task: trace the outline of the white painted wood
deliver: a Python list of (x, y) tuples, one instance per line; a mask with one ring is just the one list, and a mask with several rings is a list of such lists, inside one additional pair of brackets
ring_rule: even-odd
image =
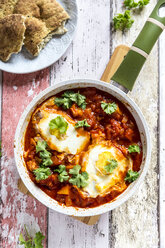
[[(159, 66), (160, 80), (159, 84), (160, 88), (159, 92), (160, 94), (159, 108), (160, 112), (159, 116), (160, 126), (159, 125), (160, 131), (159, 129), (160, 135), (159, 153), (160, 157), (159, 161), (160, 163), (159, 176), (160, 184), (159, 182), (160, 191), (159, 189), (160, 195), (160, 200), (159, 198), (160, 206), (160, 246), (161, 248), (165, 248), (165, 31), (160, 38), (159, 47)], [(162, 12), (163, 15), (163, 12), (165, 17), (165, 7)]]
[[(135, 196), (122, 206), (111, 213), (102, 216), (98, 224), (93, 227), (87, 226), (71, 218), (54, 212), (50, 210), (49, 217), (48, 248), (57, 248), (55, 247), (68, 248), (72, 247), (78, 248), (82, 248), (86, 247), (90, 248), (103, 247), (120, 248), (124, 247), (131, 248), (159, 248), (158, 217), (158, 196), (157, 173), (157, 123), (158, 117), (157, 113), (158, 103), (158, 47), (156, 45), (140, 75), (137, 81), (133, 91), (129, 94), (140, 107), (147, 120), (150, 129), (153, 147), (150, 167), (150, 171), (147, 175), (145, 181)], [(152, 1), (139, 16), (135, 16), (135, 23), (131, 30), (123, 35), (119, 32), (113, 33), (113, 36), (110, 35), (110, 21), (113, 13), (121, 12), (121, 1), (93, 0), (94, 1), (85, 0), (79, 1), (79, 22), (76, 36), (70, 48), (60, 61), (52, 67), (51, 82), (53, 84), (62, 80), (85, 77), (94, 78), (100, 78), (105, 66), (109, 59), (109, 55), (116, 46), (120, 44), (124, 44), (131, 45), (135, 39), (145, 21), (149, 15), (157, 0)]]
[[(78, 0), (79, 10), (79, 18), (77, 32), (74, 40), (70, 48), (60, 61), (52, 67), (51, 78), (51, 83), (54, 84), (57, 82), (73, 78), (100, 78), (109, 60), (110, 48), (110, 0)], [(97, 225), (93, 226), (88, 226), (72, 218), (49, 210), (49, 217), (48, 248), (86, 248), (98, 248), (102, 247), (107, 248), (109, 247), (109, 214), (104, 214)]]
[[(157, 131), (158, 111), (157, 113), (158, 105), (158, 46), (156, 45), (144, 67), (134, 87), (133, 91), (128, 94), (138, 105), (141, 109), (147, 121), (150, 130), (152, 145), (152, 156), (148, 174), (147, 175), (143, 184), (139, 189), (139, 191), (128, 201), (119, 208), (112, 212), (112, 224), (111, 229), (112, 233), (111, 238), (111, 243), (113, 248), (119, 248), (123, 247), (132, 248), (159, 248), (158, 211), (158, 190), (157, 171), (158, 167), (157, 162), (157, 144), (158, 138)], [(114, 40), (113, 46), (120, 43), (131, 45), (144, 24), (144, 20), (146, 20), (157, 1), (153, 0), (144, 10), (140, 16), (135, 16), (135, 22), (131, 30), (124, 35), (122, 35), (118, 32), (113, 36)], [(113, 2), (113, 12), (120, 12), (121, 10), (115, 0)]]

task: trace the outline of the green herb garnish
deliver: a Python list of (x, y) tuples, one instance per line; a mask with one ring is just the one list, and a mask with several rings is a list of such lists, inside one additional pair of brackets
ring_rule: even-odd
[(41, 166), (42, 167), (49, 166), (53, 164), (53, 161), (51, 159), (51, 153), (46, 150), (47, 146), (47, 142), (45, 141), (38, 141), (36, 146), (36, 150), (37, 154), (39, 151), (40, 158), (42, 159)]
[(141, 0), (137, 2), (136, 2), (133, 0), (125, 0), (124, 2), (124, 6), (129, 9), (133, 9), (137, 8), (142, 9), (146, 4), (147, 6), (150, 1), (151, 0)]
[(101, 102), (101, 108), (103, 109), (105, 113), (110, 114), (114, 113), (115, 112), (117, 108), (117, 104), (113, 102), (114, 103), (111, 103)]
[(69, 174), (73, 175), (72, 176), (69, 180), (70, 183), (74, 185), (75, 185), (80, 188), (81, 187), (86, 187), (88, 184), (88, 179), (89, 177), (87, 172), (83, 172), (80, 174), (81, 167), (80, 165), (76, 165), (73, 167), (74, 168), (69, 170)]
[(135, 153), (136, 152), (140, 154), (140, 147), (137, 145), (130, 145), (128, 148), (128, 152), (131, 153)]
[(58, 178), (60, 182), (63, 182), (68, 180), (69, 178), (69, 176), (66, 170), (66, 169), (65, 165), (59, 165), (58, 169), (55, 169), (54, 172), (58, 172), (59, 173)]
[(51, 172), (50, 168), (46, 168), (42, 167), (43, 168), (38, 168), (33, 171), (34, 175), (36, 176), (36, 180), (44, 180), (48, 178), (51, 174)]
[(66, 134), (67, 128), (68, 128), (68, 124), (63, 117), (59, 116), (55, 117), (57, 118), (51, 120), (49, 123), (50, 132), (51, 134), (57, 136), (55, 137), (60, 138), (62, 134), (63, 135)]
[(81, 93), (76, 93), (72, 91), (67, 91), (63, 93), (62, 97), (58, 98), (55, 98), (55, 103), (57, 106), (61, 106), (65, 109), (69, 109), (75, 101), (76, 104), (77, 102), (77, 104), (80, 108), (85, 109), (86, 107), (86, 97), (80, 94)]
[(107, 162), (107, 163), (104, 168), (107, 173), (111, 174), (113, 171), (118, 165), (118, 164), (117, 160), (112, 159), (108, 159)]
[(129, 10), (127, 10), (123, 13), (125, 14), (116, 14), (118, 15), (114, 16), (113, 21), (114, 25), (114, 29), (117, 30), (125, 31), (126, 29), (130, 29), (132, 25), (135, 22), (133, 21), (135, 20), (131, 19), (131, 15)]
[(134, 181), (139, 177), (139, 173), (135, 171), (131, 170), (128, 170), (127, 175), (126, 173), (125, 181), (128, 181), (130, 183)]
[(22, 232), (19, 237), (20, 245), (24, 245), (24, 248), (43, 248), (43, 246), (42, 242), (45, 237), (41, 232), (37, 232), (35, 235), (34, 239), (32, 239), (32, 238), (29, 234), (25, 225), (26, 237), (27, 237), (26, 240), (24, 238)]
[(37, 143), (36, 147), (36, 151), (37, 153), (41, 151), (44, 151), (45, 150), (47, 146), (47, 142), (45, 141), (40, 141), (40, 139)]
[(75, 128), (84, 127), (90, 127), (90, 126), (85, 118), (84, 120), (80, 121), (79, 121), (75, 124)]

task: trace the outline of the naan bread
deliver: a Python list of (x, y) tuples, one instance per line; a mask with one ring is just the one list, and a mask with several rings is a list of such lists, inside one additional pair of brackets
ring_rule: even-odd
[(25, 31), (25, 17), (19, 14), (12, 14), (14, 15), (9, 15), (0, 20), (0, 59), (4, 61), (7, 61), (13, 53), (17, 53), (21, 50), (23, 43)]
[[(68, 14), (60, 4), (55, 0), (37, 0), (37, 4), (39, 7), (41, 11), (40, 12), (40, 17), (46, 24), (46, 25), (50, 32), (56, 32), (58, 28), (59, 28), (63, 29), (64, 23), (70, 18)], [(65, 31), (66, 33), (66, 30)]]
[[(7, 15), (19, 16), (22, 18), (26, 15), (26, 21), (25, 23), (26, 27), (25, 38), (24, 43), (26, 48), (33, 56), (37, 56), (42, 49), (46, 44), (52, 37), (52, 36), (56, 34), (61, 35), (68, 31), (65, 27), (65, 22), (70, 18), (68, 14), (60, 4), (55, 0), (0, 0), (0, 17), (3, 21), (4, 25), (3, 29), (9, 30), (9, 20), (10, 22), (10, 28), (12, 36), (14, 31), (14, 36), (10, 38), (10, 32), (8, 32), (8, 36), (3, 36), (3, 32), (1, 32), (0, 43), (0, 47), (4, 47), (4, 42), (9, 45), (7, 50), (7, 45), (4, 52), (2, 48), (2, 54), (0, 58), (5, 61), (7, 61), (11, 54), (21, 50), (23, 42), (23, 36), (21, 36), (21, 32), (23, 33), (23, 29), (21, 27), (20, 19), (13, 19)], [(16, 42), (16, 36), (18, 33), (18, 38)], [(8, 23), (4, 24), (6, 19)], [(19, 33), (19, 31), (18, 27), (21, 29)], [(1, 36), (3, 41), (1, 43)], [(16, 23), (19, 22), (17, 27)], [(17, 45), (17, 50), (15, 45), (13, 44)], [(22, 37), (22, 42), (20, 41)], [(20, 47), (18, 45), (19, 43)]]
[(61, 35), (68, 31), (67, 30), (64, 26), (67, 19), (68, 21), (69, 17), (69, 16), (62, 6), (55, 0), (18, 0), (13, 13), (17, 13), (25, 15), (29, 17), (26, 21), (26, 27), (27, 29), (25, 35), (25, 46), (30, 53), (34, 56), (37, 56), (42, 49), (46, 44), (52, 37), (52, 36), (56, 34)]
[[(54, 32), (59, 28), (63, 29), (64, 23), (64, 22), (70, 18), (68, 14), (60, 4), (55, 0), (18, 0), (17, 4), (15, 6), (14, 13), (21, 14), (29, 16), (38, 18), (44, 22), (49, 31), (50, 32)], [(66, 33), (66, 28), (65, 31)]]
[(14, 8), (17, 1), (18, 0), (0, 0), (0, 19), (1, 19), (8, 15), (13, 14)]
[(50, 40), (52, 36), (49, 36), (49, 32), (44, 22), (34, 17), (27, 17), (26, 22), (26, 28), (24, 44), (26, 48), (33, 56), (37, 56), (42, 48), (46, 45), (46, 43)]

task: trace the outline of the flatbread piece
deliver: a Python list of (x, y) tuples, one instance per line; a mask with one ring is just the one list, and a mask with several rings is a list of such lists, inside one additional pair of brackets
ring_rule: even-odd
[(23, 43), (26, 26), (25, 28), (25, 16), (23, 16), (19, 14), (12, 14), (14, 15), (9, 15), (0, 20), (0, 59), (4, 61), (7, 61), (13, 53), (17, 53), (21, 50)]

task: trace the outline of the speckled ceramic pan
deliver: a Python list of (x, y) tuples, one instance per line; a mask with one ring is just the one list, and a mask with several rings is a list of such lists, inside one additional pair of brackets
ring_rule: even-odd
[[(90, 216), (102, 214), (119, 206), (131, 197), (131, 195), (138, 189), (140, 184), (143, 180), (149, 164), (151, 153), (151, 146), (148, 128), (144, 118), (139, 108), (123, 91), (116, 87), (120, 85), (125, 92), (131, 90), (139, 72), (154, 44), (163, 30), (165, 23), (165, 18), (160, 18), (158, 15), (158, 10), (165, 2), (165, 0), (159, 0), (155, 8), (151, 14), (140, 34), (128, 53), (122, 63), (113, 77), (116, 82), (112, 82), (114, 85), (97, 80), (81, 79), (65, 81), (48, 88), (39, 94), (28, 106), (22, 115), (18, 124), (15, 136), (14, 150), (16, 163), (21, 179), (29, 191), (41, 202), (48, 207), (59, 212), (69, 215), (80, 216)], [(25, 132), (32, 113), (38, 104), (40, 104), (48, 98), (59, 93), (59, 92), (70, 89), (86, 88), (87, 87), (95, 87), (114, 96), (125, 105), (125, 106), (132, 114), (135, 120), (139, 130), (141, 138), (143, 151), (143, 157), (140, 171), (140, 175), (137, 180), (130, 184), (129, 187), (112, 202), (93, 208), (87, 208), (85, 209), (81, 208), (67, 207), (60, 204), (51, 198), (32, 182), (28, 174), (23, 157), (24, 148), (23, 148)]]
[[(38, 200), (48, 207), (59, 212), (70, 215), (79, 216), (88, 216), (97, 215), (106, 212), (115, 208), (119, 206), (129, 198), (139, 186), (140, 183), (142, 182), (147, 170), (151, 151), (150, 144), (149, 134), (147, 126), (144, 118), (141, 112), (135, 103), (122, 91), (116, 87), (107, 83), (101, 81), (85, 79), (79, 79), (77, 80), (65, 81), (48, 88), (39, 94), (28, 106), (24, 112), (21, 117), (16, 131), (14, 149), (15, 155), (15, 159), (18, 171), (23, 182), (27, 188), (34, 196)], [(141, 167), (140, 174), (139, 178), (127, 188), (127, 190), (118, 197), (116, 199), (114, 202), (108, 203), (95, 208), (90, 208), (86, 209), (70, 207), (63, 206), (43, 192), (43, 191), (32, 182), (28, 174), (25, 163), (23, 158), (23, 154), (24, 148), (23, 148), (25, 132), (32, 113), (38, 104), (42, 103), (46, 99), (64, 90), (79, 88), (85, 88), (88, 87), (95, 87), (112, 95), (118, 99), (127, 107), (134, 117), (140, 132), (142, 142), (143, 150), (143, 159)]]

